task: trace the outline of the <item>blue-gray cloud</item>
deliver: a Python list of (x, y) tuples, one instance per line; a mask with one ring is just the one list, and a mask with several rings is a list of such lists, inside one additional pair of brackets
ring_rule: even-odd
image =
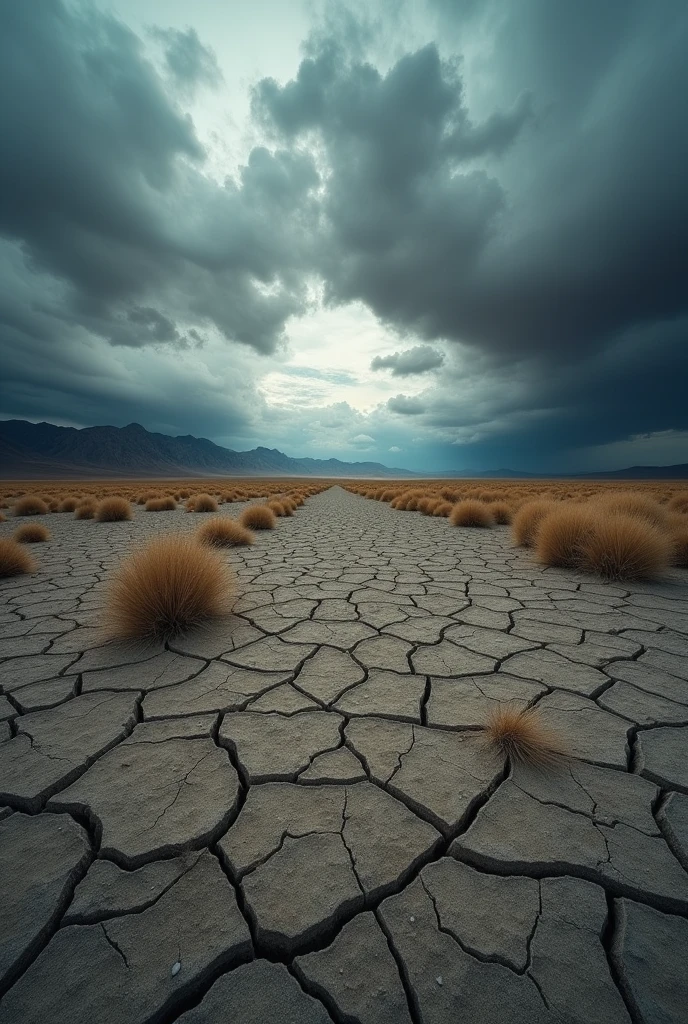
[(436, 349), (426, 345), (414, 347), (402, 352), (396, 352), (386, 356), (377, 356), (372, 360), (370, 365), (372, 370), (389, 369), (394, 376), (406, 376), (422, 374), (438, 368), (444, 364), (444, 355)]

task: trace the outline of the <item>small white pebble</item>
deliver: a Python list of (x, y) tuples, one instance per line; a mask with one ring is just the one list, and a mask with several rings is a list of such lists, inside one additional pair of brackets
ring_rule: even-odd
[(435, 980), (438, 985), (441, 986), (443, 985), (443, 981), (442, 976), (438, 976)]
[(177, 960), (173, 965), (171, 969), (171, 976), (173, 977), (177, 975), (181, 969), (181, 962)]
[(343, 968), (340, 968), (339, 971), (340, 974), (343, 974), (344, 972)]
[(413, 923), (415, 922), (415, 918), (412, 914), (409, 919), (411, 923)]

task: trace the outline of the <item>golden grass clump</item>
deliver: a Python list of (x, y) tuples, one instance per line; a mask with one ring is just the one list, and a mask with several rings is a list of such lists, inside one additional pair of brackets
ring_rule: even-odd
[(217, 552), (200, 544), (192, 537), (174, 534), (156, 538), (127, 557), (113, 576), (107, 596), (104, 621), (113, 638), (146, 641), (164, 641), (228, 613), (234, 591), (234, 582), (231, 572)]
[(35, 561), (23, 546), (12, 539), (0, 539), (0, 577), (10, 577), (35, 571), (36, 567)]
[(666, 508), (660, 505), (655, 499), (648, 495), (631, 492), (620, 491), (615, 493), (610, 492), (602, 494), (595, 500), (604, 516), (617, 513), (642, 519), (660, 528), (666, 528), (668, 516)]
[(496, 707), (491, 713), (484, 727), (485, 741), (511, 761), (538, 767), (552, 766), (563, 753), (563, 748), (557, 736), (544, 725), (541, 715), (537, 708), (523, 708), (509, 704)]
[(62, 513), (70, 512), (74, 512), (78, 506), (79, 500), (73, 497), (69, 497), (62, 500), (59, 504), (58, 511)]
[(13, 538), (17, 543), (34, 543), (45, 542), (50, 539), (50, 532), (44, 524), (36, 522), (37, 523), (26, 523), (21, 525), (14, 531)]
[(6, 517), (3, 512), (0, 511), (0, 522), (4, 522), (6, 521)]
[(513, 508), (506, 501), (496, 500), (488, 503), (488, 508), (492, 515), (496, 524), (501, 525), (509, 525), (513, 517)]
[(216, 499), (207, 493), (197, 494), (193, 499), (193, 511), (199, 513), (218, 512), (218, 503)]
[(590, 507), (584, 505), (559, 503), (540, 522), (535, 542), (537, 560), (547, 566), (578, 568), (581, 564), (581, 548), (590, 538), (594, 532), (596, 524), (596, 516)]
[(176, 509), (176, 500), (171, 496), (148, 499), (145, 503), (145, 511), (153, 511), (157, 512), (166, 511), (171, 511)]
[(252, 530), (263, 530), (274, 529), (276, 525), (276, 518), (272, 509), (265, 505), (251, 505), (244, 510), (241, 515), (239, 520), (242, 525)]
[(207, 521), (200, 526), (196, 535), (198, 540), (202, 543), (217, 546), (240, 546), (253, 544), (255, 540), (253, 533), (238, 521), (231, 518), (218, 517)]
[(271, 509), (276, 516), (281, 517), (285, 516), (286, 514), (285, 508), (282, 502), (273, 499), (267, 502), (265, 506)]
[(116, 522), (130, 520), (132, 517), (132, 511), (130, 502), (126, 499), (121, 497), (114, 496), (102, 499), (98, 504), (95, 511), (95, 519), (99, 522)]
[(684, 525), (678, 524), (672, 525), (669, 535), (672, 549), (672, 564), (682, 567), (688, 567), (688, 519)]
[(683, 491), (671, 497), (668, 503), (669, 510), (680, 513), (688, 513), (688, 491)]
[(580, 546), (580, 566), (584, 571), (594, 573), (612, 580), (636, 580), (654, 577), (669, 564), (672, 551), (671, 540), (648, 521), (636, 516), (620, 514), (596, 517), (594, 532)]
[(48, 512), (48, 504), (41, 498), (35, 495), (31, 495), (27, 494), (17, 500), (14, 505), (14, 512), (15, 516), (43, 515)]
[(75, 519), (82, 520), (93, 519), (95, 516), (97, 506), (95, 501), (92, 499), (87, 499), (81, 502), (80, 502), (75, 511)]
[(441, 500), (432, 513), (433, 517), (449, 517), (454, 506), (448, 501)]
[(513, 518), (512, 527), (513, 538), (517, 546), (529, 547), (534, 545), (537, 533), (542, 521), (553, 509), (555, 505), (553, 501), (545, 499), (528, 501), (520, 507)]
[(494, 525), (494, 520), (488, 506), (481, 501), (468, 499), (459, 502), (453, 508), (449, 517), (451, 525), (457, 527), (467, 527), (488, 528)]

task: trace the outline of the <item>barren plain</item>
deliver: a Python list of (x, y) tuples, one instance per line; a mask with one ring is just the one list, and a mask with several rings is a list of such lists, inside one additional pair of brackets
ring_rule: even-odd
[[(37, 572), (0, 580), (0, 1024), (447, 1024), (460, 1021), (484, 1024), (665, 1024), (688, 1021), (688, 570), (669, 567), (657, 581), (608, 583), (588, 574), (538, 564), (531, 550), (514, 547), (508, 527), (452, 529), (443, 517), (411, 515), (333, 485), (248, 545), (223, 554), (236, 573), (238, 592), (232, 617), (164, 644), (143, 646), (103, 641), (103, 596), (110, 574), (132, 545), (165, 531), (195, 532), (202, 515), (167, 510), (111, 524), (51, 514), (49, 543), (40, 544)], [(484, 741), (485, 718), (498, 705), (538, 708), (542, 721), (560, 738), (566, 754), (545, 771), (512, 763)], [(18, 521), (0, 523), (0, 537), (10, 537)]]

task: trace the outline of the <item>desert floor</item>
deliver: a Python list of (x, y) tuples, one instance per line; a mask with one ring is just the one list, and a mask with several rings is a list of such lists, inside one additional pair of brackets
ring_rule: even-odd
[[(199, 514), (137, 512), (132, 522), (101, 524), (64, 515), (44, 517), (54, 539), (31, 549), (41, 563), (37, 573), (0, 582), (0, 1024), (149, 1024), (316, 1024), (457, 1024), (677, 1022), (688, 1020), (688, 571), (674, 569), (661, 583), (616, 585), (537, 565), (530, 551), (513, 548), (508, 530), (451, 529), (445, 520), (403, 513), (332, 486), (245, 548), (225, 555), (237, 571), (239, 595), (232, 620), (160, 649), (103, 644), (101, 608), (106, 579), (132, 543), (166, 530), (193, 531), (206, 518)], [(536, 705), (568, 753), (555, 767), (537, 770), (510, 765), (487, 746), (481, 726), (499, 701)], [(16, 521), (0, 524), (0, 536), (10, 536)]]

